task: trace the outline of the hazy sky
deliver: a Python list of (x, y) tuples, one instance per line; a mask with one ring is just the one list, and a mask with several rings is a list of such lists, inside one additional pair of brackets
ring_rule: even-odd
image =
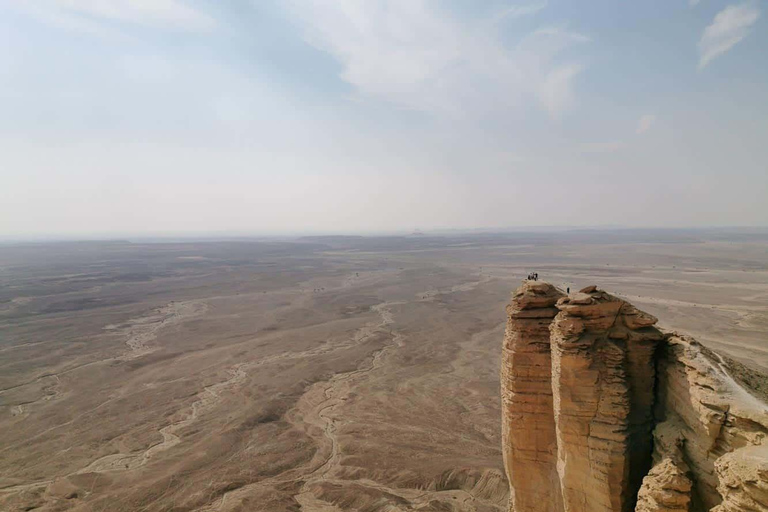
[(765, 2), (710, 0), (617, 1), (534, 0), (521, 3), (466, 0), (0, 0), (0, 236), (201, 233), (357, 232), (362, 231), (560, 225), (691, 226), (768, 225), (768, 19)]

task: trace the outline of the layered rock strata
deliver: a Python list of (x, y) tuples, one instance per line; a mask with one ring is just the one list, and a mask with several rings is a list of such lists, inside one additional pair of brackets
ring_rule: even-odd
[(558, 447), (558, 470), (565, 511), (631, 511), (642, 480), (650, 466), (652, 448), (653, 404), (655, 375), (654, 352), (663, 334), (652, 326), (657, 322), (655, 318), (614, 297), (596, 289), (589, 290), (560, 300), (557, 305), (560, 310), (551, 327), (552, 353), (552, 383)]
[(517, 512), (597, 512), (708, 511), (724, 512), (768, 510), (768, 460), (762, 443), (768, 431), (766, 406), (746, 392), (730, 376), (722, 360), (690, 338), (656, 329), (656, 318), (592, 286), (568, 297), (547, 282), (526, 282), (514, 294), (509, 307), (502, 363), (503, 445), (505, 464), (510, 483), (510, 510)]
[(537, 512), (553, 512), (562, 509), (561, 496), (556, 465), (556, 440), (551, 379), (550, 325), (557, 313), (556, 302), (566, 295), (548, 283), (527, 281), (514, 295), (507, 309), (508, 321), (502, 352), (501, 380), (502, 384), (502, 409), (505, 420), (502, 425), (503, 450), (505, 465), (509, 478), (516, 482), (515, 491), (509, 496), (514, 510)]

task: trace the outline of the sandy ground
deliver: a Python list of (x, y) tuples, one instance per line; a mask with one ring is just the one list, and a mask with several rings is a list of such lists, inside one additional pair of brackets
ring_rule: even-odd
[(565, 289), (597, 284), (659, 317), (664, 327), (687, 332), (741, 366), (744, 377), (762, 385), (761, 372), (768, 369), (768, 238), (761, 233), (622, 232), (383, 238), (313, 238), (301, 240), (146, 244), (106, 243), (0, 246), (0, 510), (176, 511), (505, 510), (507, 491), (500, 453), (498, 364), (508, 296), (530, 270)]

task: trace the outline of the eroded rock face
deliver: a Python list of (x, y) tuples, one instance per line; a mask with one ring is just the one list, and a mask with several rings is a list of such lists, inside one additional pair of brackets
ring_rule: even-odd
[(529, 281), (515, 292), (507, 309), (508, 317), (506, 333), (503, 346), (501, 371), (503, 420), (502, 427), (503, 451), (506, 471), (515, 485), (510, 496), (510, 504), (516, 512), (555, 512), (563, 510), (556, 465), (556, 441), (552, 397), (551, 374), (550, 324), (558, 312), (556, 304), (564, 295), (551, 284)]
[(655, 328), (656, 319), (592, 285), (569, 297), (545, 282), (526, 282), (514, 295), (509, 306), (502, 367), (503, 433), (505, 464), (511, 487), (510, 510), (517, 511), (703, 512), (768, 511), (768, 454), (762, 444), (768, 432), (767, 407), (749, 394), (730, 377), (721, 358), (691, 339)]
[(721, 504), (712, 509), (715, 512), (766, 511), (768, 504), (768, 449), (762, 446), (742, 448), (721, 457), (715, 463), (716, 472), (719, 480), (718, 490), (723, 499)]
[(685, 461), (682, 450), (684, 439), (681, 435), (679, 425), (671, 421), (666, 421), (656, 426), (654, 433), (654, 443), (653, 466), (643, 480), (638, 496), (635, 512), (686, 512), (690, 510), (692, 486), (689, 467)]
[(640, 312), (632, 306), (591, 286), (569, 298), (562, 298), (557, 305), (560, 311), (551, 326), (552, 366), (552, 382), (558, 451), (558, 466), (565, 512), (632, 511), (643, 478), (650, 466), (652, 449), (653, 407), (655, 375), (654, 351), (664, 335), (652, 326), (657, 322), (654, 317)]
[[(761, 480), (757, 462), (765, 469), (767, 460), (752, 456), (746, 457), (747, 453), (764, 453), (762, 445), (768, 432), (768, 410), (765, 405), (739, 386), (730, 376), (718, 355), (706, 349), (690, 337), (669, 332), (658, 354), (659, 382), (656, 410), (658, 421), (682, 439), (681, 448), (683, 456), (690, 467), (693, 482), (692, 499), (692, 511), (715, 510), (719, 512), (742, 510), (768, 510), (768, 497), (756, 492), (755, 500), (760, 504), (757, 508), (733, 508), (732, 503), (749, 494), (738, 489), (768, 488), (768, 475), (764, 472)], [(753, 469), (753, 475), (748, 478), (745, 464)], [(728, 461), (741, 461), (735, 465)]]
[(653, 467), (644, 479), (643, 484), (639, 492), (637, 501), (636, 512), (688, 512), (690, 507), (692, 482), (688, 477), (683, 466), (676, 464), (671, 458), (666, 458)]

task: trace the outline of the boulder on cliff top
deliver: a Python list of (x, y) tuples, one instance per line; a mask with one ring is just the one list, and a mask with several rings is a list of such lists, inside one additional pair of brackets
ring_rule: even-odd
[(531, 281), (526, 281), (513, 293), (511, 302), (509, 306), (513, 309), (520, 310), (554, 307), (560, 298), (564, 296), (564, 293), (551, 284), (545, 282)]

